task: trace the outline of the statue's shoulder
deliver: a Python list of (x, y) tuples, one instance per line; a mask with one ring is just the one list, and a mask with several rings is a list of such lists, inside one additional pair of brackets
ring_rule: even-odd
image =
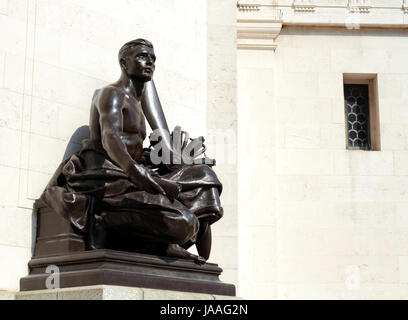
[(120, 88), (112, 84), (111, 84), (102, 88), (99, 93), (98, 96), (104, 98), (114, 98), (123, 97), (125, 96), (125, 92)]
[(117, 105), (121, 105), (125, 97), (125, 93), (119, 88), (113, 85), (107, 85), (101, 89), (96, 98), (95, 104), (100, 111), (102, 111), (107, 108), (110, 109), (112, 106)]

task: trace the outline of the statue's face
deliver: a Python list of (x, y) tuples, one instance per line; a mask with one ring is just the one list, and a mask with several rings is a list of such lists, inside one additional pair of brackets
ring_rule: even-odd
[(156, 57), (152, 48), (145, 46), (138, 46), (131, 49), (125, 59), (126, 73), (131, 77), (139, 79), (145, 82), (149, 81), (152, 79), (155, 68), (155, 63)]

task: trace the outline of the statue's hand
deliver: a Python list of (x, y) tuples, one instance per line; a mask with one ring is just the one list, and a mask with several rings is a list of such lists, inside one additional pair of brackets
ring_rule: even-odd
[(154, 180), (148, 169), (140, 165), (135, 164), (131, 166), (130, 173), (130, 178), (133, 183), (142, 190), (144, 190), (150, 193), (156, 194), (157, 193), (164, 195), (166, 195), (166, 193), (162, 187)]

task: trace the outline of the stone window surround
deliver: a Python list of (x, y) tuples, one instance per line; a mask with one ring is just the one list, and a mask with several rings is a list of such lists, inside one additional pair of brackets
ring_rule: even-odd
[[(369, 95), (369, 120), (370, 147), (370, 151), (381, 151), (380, 127), (379, 110), (378, 85), (377, 74), (357, 74), (343, 73), (343, 84), (364, 84), (368, 85)], [(346, 136), (347, 139), (347, 121), (345, 124)], [(346, 148), (348, 143), (346, 138)]]
[(346, 28), (351, 20), (352, 28), (383, 28), (408, 29), (408, 0), (393, 0), (390, 5), (385, 6), (375, 0), (339, 0), (334, 6), (333, 1), (327, 0), (237, 0), (237, 49), (268, 50), (276, 50), (277, 46), (276, 40), (280, 33), (283, 26), (341, 27)]

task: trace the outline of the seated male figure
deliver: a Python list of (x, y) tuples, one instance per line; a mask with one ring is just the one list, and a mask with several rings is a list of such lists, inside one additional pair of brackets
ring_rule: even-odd
[[(211, 247), (211, 224), (222, 218), (223, 212), (219, 198), (223, 187), (212, 170), (207, 164), (180, 165), (166, 172), (156, 170), (144, 157), (143, 141), (146, 137), (146, 121), (142, 103), (142, 97), (146, 82), (151, 81), (154, 73), (156, 57), (151, 43), (141, 38), (127, 43), (119, 50), (119, 61), (122, 73), (119, 80), (103, 88), (92, 102), (90, 118), (90, 139), (84, 141), (81, 151), (62, 163), (48, 185), (41, 198), (46, 204), (71, 222), (75, 230), (85, 235), (88, 249), (110, 248), (132, 250), (183, 258), (191, 258), (202, 263), (209, 258)], [(196, 243), (199, 256), (194, 255), (187, 251), (188, 247)]]

